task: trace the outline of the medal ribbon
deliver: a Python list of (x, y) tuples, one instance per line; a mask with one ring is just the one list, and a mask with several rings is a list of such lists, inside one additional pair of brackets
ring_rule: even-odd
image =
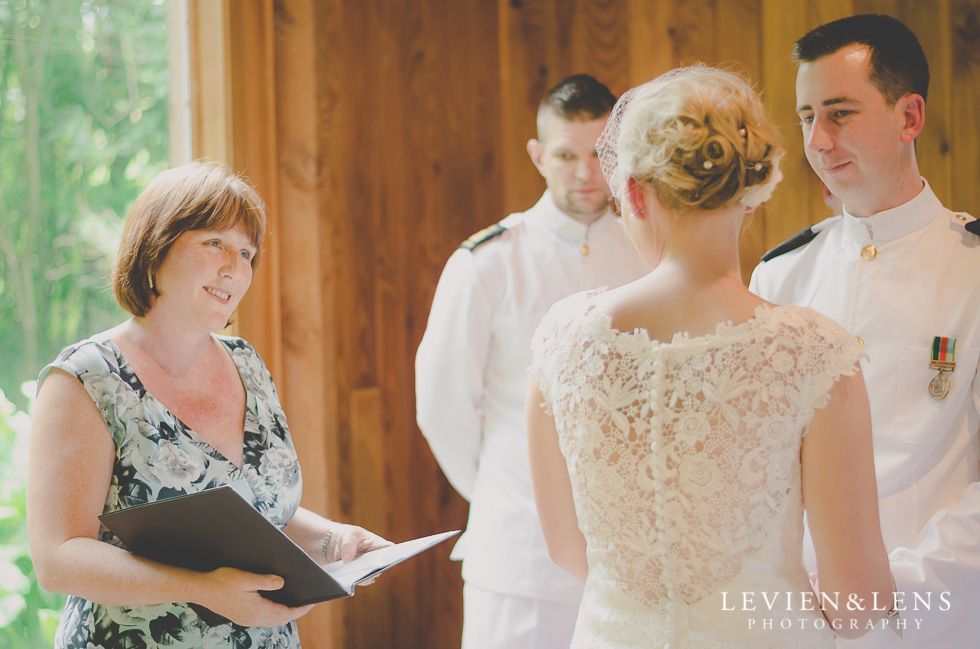
[(955, 354), (956, 338), (935, 336), (933, 341), (932, 350), (932, 360), (930, 364), (930, 369), (951, 370), (955, 368)]

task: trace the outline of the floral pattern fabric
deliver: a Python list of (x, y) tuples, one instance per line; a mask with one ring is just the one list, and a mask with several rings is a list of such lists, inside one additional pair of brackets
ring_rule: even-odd
[(857, 340), (824, 316), (800, 307), (763, 305), (747, 323), (719, 325), (715, 334), (694, 338), (679, 333), (670, 342), (651, 341), (643, 330), (624, 332), (614, 329), (608, 316), (594, 312), (590, 294), (579, 294), (555, 304), (538, 329), (533, 345), (532, 376), (540, 382), (547, 411), (554, 415), (561, 449), (568, 467), (579, 525), (586, 538), (589, 572), (572, 647), (833, 647), (832, 637), (818, 612), (793, 611), (791, 629), (780, 628), (783, 611), (745, 611), (731, 603), (743, 593), (810, 592), (802, 560), (801, 440), (816, 408), (826, 407), (831, 387), (840, 375), (853, 374), (863, 350)]
[[(40, 383), (55, 367), (77, 377), (97, 406), (115, 443), (116, 457), (103, 513), (229, 484), (280, 529), (286, 525), (299, 506), (302, 488), (299, 464), (273, 381), (259, 355), (241, 338), (218, 336), (236, 364), (247, 393), (242, 469), (224, 457), (148, 393), (112, 340), (97, 336), (65, 349), (41, 374)], [(228, 623), (210, 628), (187, 603), (146, 606), (107, 606), (70, 595), (59, 627), (55, 645), (56, 649), (187, 648), (289, 648), (300, 647), (295, 622), (279, 627), (245, 627)], [(103, 526), (99, 532), (100, 540), (123, 548), (123, 544)]]

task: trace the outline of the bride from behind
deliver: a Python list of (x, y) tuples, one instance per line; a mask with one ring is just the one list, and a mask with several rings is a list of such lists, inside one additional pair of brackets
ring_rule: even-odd
[[(654, 270), (641, 279), (611, 291), (577, 294), (554, 305), (535, 334), (531, 387), (526, 401), (533, 484), (541, 522), (552, 558), (586, 583), (572, 647), (833, 647), (833, 636), (857, 637), (877, 623), (893, 605), (893, 584), (879, 528), (867, 395), (858, 365), (862, 345), (834, 322), (806, 308), (768, 304), (745, 289), (739, 272), (738, 237), (744, 216), (768, 198), (779, 180), (783, 148), (758, 96), (740, 76), (724, 71), (697, 66), (674, 71), (630, 91), (620, 99), (597, 146), (606, 180), (620, 205), (633, 244)], [(802, 523), (805, 505), (817, 555), (819, 600), (802, 563)]]

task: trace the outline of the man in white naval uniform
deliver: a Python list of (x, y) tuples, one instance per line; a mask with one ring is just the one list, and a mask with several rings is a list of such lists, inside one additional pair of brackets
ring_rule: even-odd
[(767, 254), (754, 273), (749, 287), (766, 300), (809, 306), (833, 318), (864, 342), (866, 356), (861, 363), (870, 398), (881, 527), (895, 582), (897, 611), (861, 639), (837, 642), (840, 647), (975, 649), (980, 641), (980, 381), (977, 376), (980, 337), (980, 224), (971, 216), (946, 210), (919, 174), (914, 143), (923, 125), (929, 66), (916, 38), (900, 21), (883, 16), (855, 16), (821, 26), (798, 41), (793, 56), (798, 63), (797, 102), (808, 161), (829, 189), (843, 200), (844, 213), (813, 226)]
[(582, 584), (550, 560), (537, 517), (530, 480), (525, 433), (524, 406), (532, 334), (552, 303), (573, 293), (602, 286), (616, 287), (650, 272), (634, 250), (621, 223), (610, 208), (610, 194), (599, 168), (595, 145), (616, 99), (606, 87), (588, 75), (575, 75), (556, 85), (540, 104), (537, 121), (538, 138), (528, 141), (528, 153), (547, 183), (548, 190), (529, 211), (513, 214), (467, 241), (450, 258), (439, 281), (425, 333), (416, 358), (417, 421), (448, 480), (471, 505), (467, 527), (452, 556), (463, 561), (464, 597), (463, 649), (535, 649), (568, 647), (582, 594)]

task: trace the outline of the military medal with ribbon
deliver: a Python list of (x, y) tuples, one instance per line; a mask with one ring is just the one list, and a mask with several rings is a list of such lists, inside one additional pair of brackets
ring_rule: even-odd
[(932, 359), (930, 363), (930, 369), (937, 369), (940, 373), (932, 379), (929, 385), (929, 395), (935, 400), (941, 400), (948, 396), (950, 384), (946, 372), (951, 372), (955, 370), (955, 351), (956, 339), (947, 337), (935, 336), (932, 347)]

